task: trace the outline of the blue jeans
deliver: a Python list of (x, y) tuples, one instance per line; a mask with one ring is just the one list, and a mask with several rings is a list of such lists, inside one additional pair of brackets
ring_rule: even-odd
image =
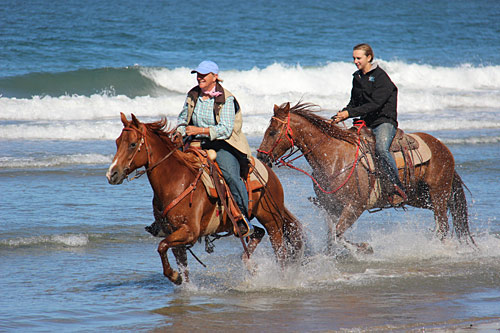
[(224, 142), (209, 142), (201, 146), (205, 149), (213, 149), (217, 152), (216, 161), (217, 162), (225, 180), (226, 181), (240, 211), (248, 218), (248, 193), (245, 185), (240, 176), (240, 163), (236, 155), (237, 154), (241, 154), (238, 157), (243, 158), (242, 154), (237, 151), (228, 144)]
[(403, 190), (405, 190), (399, 178), (397, 166), (395, 161), (392, 155), (389, 150), (396, 133), (396, 127), (390, 123), (383, 123), (372, 129), (376, 142), (375, 147), (377, 159), (382, 170), (385, 174), (390, 182), (398, 186)]

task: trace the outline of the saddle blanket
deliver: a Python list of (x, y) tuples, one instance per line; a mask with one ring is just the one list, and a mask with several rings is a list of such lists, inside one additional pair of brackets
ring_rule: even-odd
[[(249, 191), (249, 205), (253, 202), (257, 202), (253, 198), (254, 194), (256, 196), (253, 192), (264, 187), (267, 183), (268, 179), (268, 172), (264, 164), (259, 160), (251, 156), (251, 166), (247, 180), (247, 188)], [(206, 232), (210, 234), (216, 233), (224, 213), (224, 206), (218, 202), (216, 209), (213, 212), (208, 226)], [(205, 169), (201, 177), (203, 183), (208, 195), (213, 198), (218, 198), (217, 192), (213, 183), (213, 181), (209, 174), (209, 171)]]
[[(417, 166), (429, 161), (432, 155), (430, 150), (426, 143), (416, 134), (404, 134), (416, 140), (418, 144), (418, 148), (408, 151), (411, 161), (414, 166)], [(394, 151), (390, 153), (392, 154), (396, 162), (398, 169), (403, 169), (405, 166), (405, 159), (402, 151)], [(373, 158), (371, 154), (368, 152), (365, 154), (366, 158), (362, 158), (363, 165), (371, 171), (375, 171), (375, 166)]]
[[(411, 159), (411, 164), (415, 167), (429, 161), (432, 156), (432, 154), (428, 146), (418, 135), (414, 134), (406, 134), (404, 135), (409, 136), (415, 140), (418, 144), (418, 149), (408, 150), (406, 159)], [(378, 202), (382, 195), (382, 189), (379, 177), (376, 178), (375, 184), (370, 192), (370, 198), (368, 204), (368, 209), (374, 208), (376, 203)], [(392, 154), (396, 162), (398, 169), (405, 169), (405, 158), (402, 151), (394, 151), (390, 153)], [(373, 158), (371, 154), (368, 153), (367, 152), (362, 160), (362, 164), (373, 173), (375, 170), (375, 166)]]

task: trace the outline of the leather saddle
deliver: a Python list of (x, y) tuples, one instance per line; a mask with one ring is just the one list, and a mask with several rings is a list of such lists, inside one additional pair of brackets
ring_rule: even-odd
[[(203, 172), (200, 178), (206, 190), (209, 197), (214, 198), (220, 198), (221, 189), (217, 190), (215, 182), (223, 183), (226, 193), (230, 193), (230, 191), (215, 160), (214, 152), (209, 150), (204, 150), (195, 146), (187, 149), (185, 152), (194, 154), (198, 156), (199, 163), (197, 166), (198, 168), (203, 167)], [(264, 187), (268, 180), (268, 173), (263, 163), (251, 157), (248, 164), (245, 168), (247, 171), (245, 177), (242, 177), (246, 186), (249, 197), (248, 215), (251, 216), (253, 208), (253, 204), (256, 200), (258, 195), (256, 192)], [(235, 207), (231, 207), (231, 209), (235, 214), (240, 211)]]
[[(415, 150), (419, 149), (420, 145), (418, 141), (412, 136), (408, 135), (402, 130), (398, 128), (395, 136), (390, 147), (390, 152), (398, 152)], [(370, 147), (370, 151), (373, 152), (375, 149), (375, 138), (372, 129), (365, 126), (363, 126), (360, 132), (361, 137), (361, 141), (365, 143)], [(348, 130), (355, 132), (359, 131), (357, 127), (353, 127)]]

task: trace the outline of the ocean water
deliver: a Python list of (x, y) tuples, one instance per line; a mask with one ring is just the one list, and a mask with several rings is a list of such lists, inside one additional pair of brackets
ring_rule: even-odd
[[(499, 1), (311, 1), (220, 1), (216, 3), (153, 1), (143, 4), (133, 1), (32, 1), (0, 1), (0, 292), (0, 331), (188, 331), (201, 328), (207, 331), (273, 331), (294, 332), (344, 330), (499, 330), (500, 314), (500, 227), (497, 198), (500, 194), (500, 60), (497, 55), (500, 44)], [(202, 243), (192, 249), (208, 267), (204, 269), (189, 255), (192, 282), (177, 288), (163, 277), (156, 249), (159, 241), (143, 230), (153, 219), (151, 203), (152, 191), (145, 177), (113, 187), (104, 177), (115, 151), (114, 141), (122, 129), (119, 113), (134, 114), (144, 122), (166, 118), (174, 124), (188, 90), (196, 83), (189, 70), (205, 59), (218, 61), (225, 87), (235, 94), (244, 110), (244, 129), (254, 153), (271, 118), (274, 103), (306, 101), (318, 104), (327, 117), (348, 103), (354, 66), (351, 61), (352, 45), (366, 41), (373, 46), (376, 59), (399, 88), (399, 125), (403, 130), (428, 132), (444, 142), (455, 156), (457, 170), (467, 186), (471, 229), (480, 250), (474, 250), (451, 239), (443, 243), (434, 238), (432, 212), (416, 209), (363, 214), (346, 236), (352, 240), (369, 242), (375, 250), (372, 256), (353, 254), (338, 259), (326, 254), (326, 216), (306, 199), (313, 194), (311, 181), (298, 172), (283, 168), (275, 169), (285, 189), (286, 204), (303, 224), (308, 245), (302, 264), (282, 270), (275, 264), (267, 236), (255, 254), (256, 273), (250, 274), (239, 259), (243, 249), (237, 239), (217, 240), (214, 254), (206, 254)], [(304, 160), (297, 160), (299, 167), (309, 168)]]

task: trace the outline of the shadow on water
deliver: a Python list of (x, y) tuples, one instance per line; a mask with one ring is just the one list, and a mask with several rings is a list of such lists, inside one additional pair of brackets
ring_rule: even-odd
[(153, 291), (160, 291), (166, 294), (172, 293), (174, 291), (174, 287), (171, 282), (167, 279), (160, 273), (153, 273), (148, 276), (143, 278), (138, 275), (138, 279), (134, 279), (133, 276), (128, 279), (110, 281), (108, 282), (95, 284), (90, 290), (92, 292), (101, 292), (114, 291), (120, 289), (141, 289)]

